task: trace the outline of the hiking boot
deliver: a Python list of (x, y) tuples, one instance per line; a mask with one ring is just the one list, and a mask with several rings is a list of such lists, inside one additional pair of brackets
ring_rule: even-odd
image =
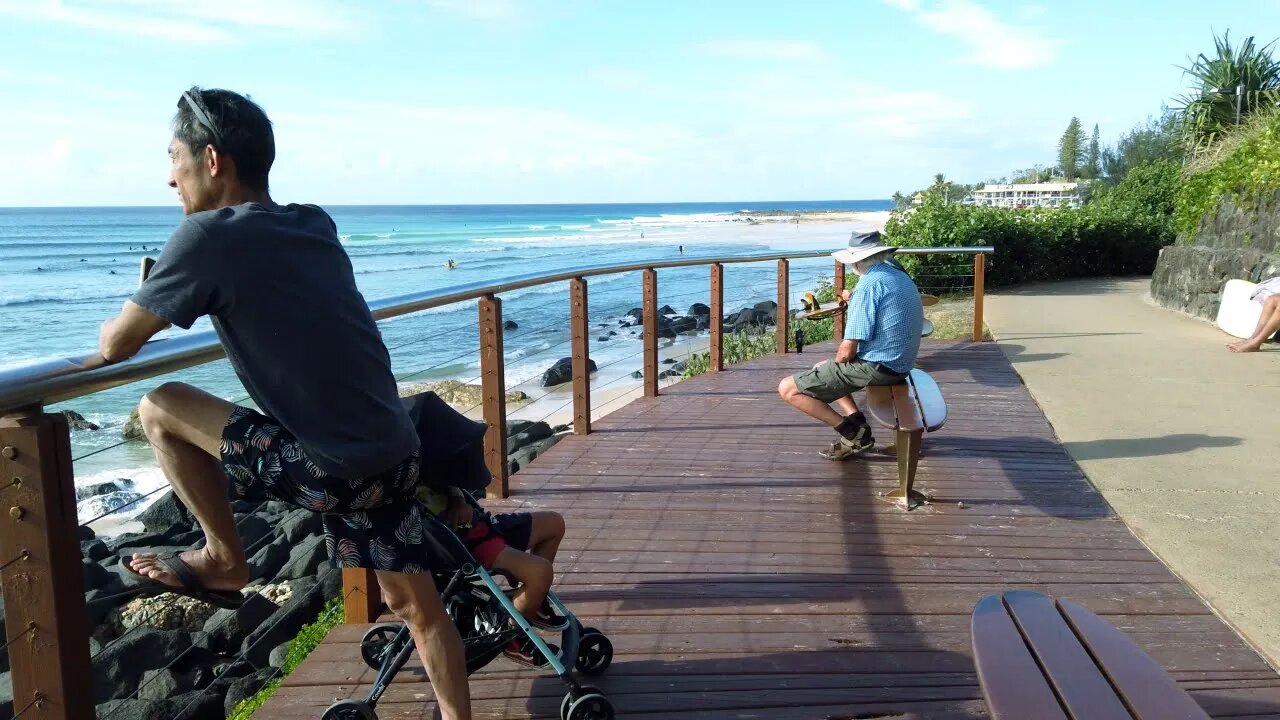
[(853, 438), (839, 437), (828, 450), (819, 453), (824, 457), (833, 461), (842, 461), (855, 456), (863, 454), (874, 448), (874, 440), (871, 435), (869, 427), (863, 426)]

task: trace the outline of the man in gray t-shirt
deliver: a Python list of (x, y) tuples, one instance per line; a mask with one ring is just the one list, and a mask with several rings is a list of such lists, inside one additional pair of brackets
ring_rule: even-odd
[(210, 316), (227, 356), (258, 408), (240, 407), (184, 383), (168, 382), (148, 394), (139, 406), (141, 422), (176, 496), (192, 511), (208, 538), (205, 547), (167, 555), (137, 554), (121, 561), (136, 583), (153, 591), (180, 593), (224, 607), (237, 607), (250, 575), (228, 498), (228, 482), (242, 493), (264, 495), (322, 515), (331, 560), (339, 566), (375, 569), (386, 604), (406, 621), (430, 676), (445, 719), (470, 718), (463, 646), (437, 595), (422, 540), (433, 520), (413, 498), (418, 482), (418, 435), (398, 396), (388, 354), (370, 312), (355, 283), (350, 261), (338, 240), (333, 220), (317, 206), (275, 204), (268, 194), (268, 174), (275, 155), (271, 124), (259, 106), (234, 92), (193, 88), (179, 100), (169, 152), (172, 164), (169, 185), (177, 190), (186, 215), (139, 290), (101, 330), (100, 352), (107, 363), (131, 357), (155, 334), (172, 324), (188, 329), (198, 317)]

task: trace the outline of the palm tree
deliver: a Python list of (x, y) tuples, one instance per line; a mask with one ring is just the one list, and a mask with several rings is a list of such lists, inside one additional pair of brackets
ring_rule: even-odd
[(1220, 37), (1214, 36), (1215, 50), (1212, 57), (1202, 54), (1191, 60), (1191, 66), (1182, 68), (1193, 80), (1193, 90), (1182, 98), (1183, 104), (1181, 108), (1183, 137), (1193, 151), (1212, 145), (1223, 131), (1237, 124), (1236, 86), (1243, 86), (1240, 108), (1241, 117), (1272, 106), (1280, 99), (1280, 64), (1270, 54), (1275, 41), (1261, 48), (1256, 47), (1252, 36), (1236, 47), (1232, 46), (1228, 31)]

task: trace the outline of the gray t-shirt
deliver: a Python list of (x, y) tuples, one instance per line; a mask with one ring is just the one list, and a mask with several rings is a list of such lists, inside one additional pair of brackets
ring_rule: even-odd
[(238, 377), (262, 412), (274, 418), (299, 440), (308, 456), (326, 473), (346, 479), (370, 475), (394, 466), (418, 447), (418, 436), (399, 398), (388, 353), (366, 303), (356, 286), (350, 260), (337, 238), (335, 222), (320, 208), (309, 205), (267, 206), (249, 203), (188, 215), (171, 236), (150, 274), (131, 300), (174, 325), (188, 329), (199, 316), (209, 315)]

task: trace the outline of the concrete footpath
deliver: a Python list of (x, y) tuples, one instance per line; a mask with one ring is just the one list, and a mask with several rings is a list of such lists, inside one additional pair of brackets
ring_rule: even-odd
[(1192, 585), (1225, 619), (1236, 626), (1276, 667), (1280, 662), (1280, 444), (1280, 346), (1248, 355), (1229, 354), (1224, 345), (1232, 339), (1211, 324), (1156, 306), (1146, 299), (1149, 281), (1097, 279), (1029, 286), (988, 296), (985, 317), (993, 334), (1054, 427), (1064, 446), (1119, 514), (1162, 560)]

